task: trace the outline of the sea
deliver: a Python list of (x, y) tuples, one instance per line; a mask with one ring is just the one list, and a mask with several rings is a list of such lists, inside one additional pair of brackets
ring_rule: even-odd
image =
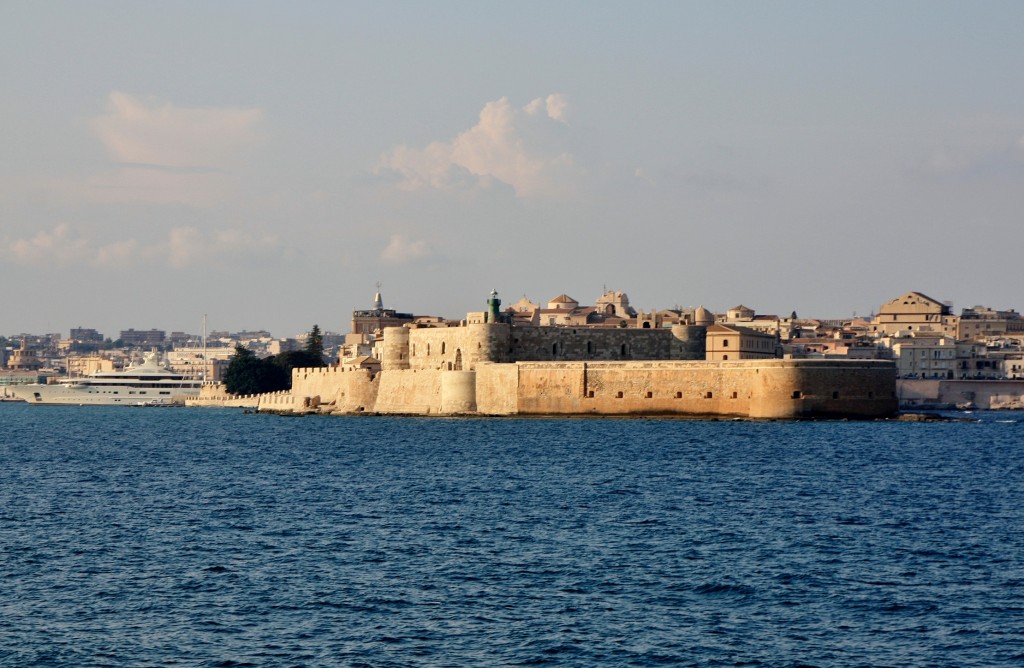
[(235, 409), (0, 405), (0, 666), (822, 666), (1024, 666), (1024, 412), (954, 414), (963, 421), (710, 421), (659, 419), (469, 419), (389, 417), (287, 417), (251, 414)]

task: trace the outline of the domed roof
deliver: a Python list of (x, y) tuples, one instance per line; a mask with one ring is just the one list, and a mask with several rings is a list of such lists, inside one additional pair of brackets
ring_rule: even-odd
[(715, 318), (713, 314), (700, 304), (695, 311), (694, 314), (695, 325), (700, 326), (705, 326), (714, 324)]

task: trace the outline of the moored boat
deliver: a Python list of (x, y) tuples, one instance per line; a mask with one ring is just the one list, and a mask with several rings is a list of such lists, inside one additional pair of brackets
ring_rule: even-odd
[(99, 372), (80, 378), (68, 378), (55, 383), (22, 385), (9, 388), (19, 398), (32, 404), (101, 405), (170, 405), (183, 404), (186, 399), (198, 396), (203, 379), (174, 372), (162, 365), (156, 352), (145, 353), (142, 364), (130, 366), (122, 371)]

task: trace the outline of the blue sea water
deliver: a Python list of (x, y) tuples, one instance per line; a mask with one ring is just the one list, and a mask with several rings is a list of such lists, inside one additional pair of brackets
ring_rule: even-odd
[(50, 407), (1, 404), (0, 417), (0, 666), (906, 666), (1024, 665), (1024, 413), (978, 413), (979, 422), (761, 422), (591, 419), (285, 418), (229, 410)]

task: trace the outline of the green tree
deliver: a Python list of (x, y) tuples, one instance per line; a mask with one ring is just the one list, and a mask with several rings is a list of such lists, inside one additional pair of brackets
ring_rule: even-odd
[(292, 369), (299, 368), (314, 368), (327, 366), (324, 361), (322, 335), (318, 325), (314, 325), (312, 329), (308, 334), (305, 347), (301, 350), (283, 352), (274, 357), (274, 363), (286, 370), (290, 378)]
[(314, 324), (311, 330), (308, 334), (306, 345), (304, 350), (312, 357), (321, 361), (315, 366), (323, 366), (323, 337), (318, 324)]
[(254, 353), (237, 343), (234, 352), (224, 376), (224, 383), (228, 392), (235, 394), (257, 394), (290, 389), (290, 371), (283, 368), (276, 363), (274, 358), (258, 359)]

